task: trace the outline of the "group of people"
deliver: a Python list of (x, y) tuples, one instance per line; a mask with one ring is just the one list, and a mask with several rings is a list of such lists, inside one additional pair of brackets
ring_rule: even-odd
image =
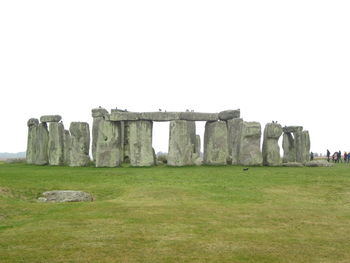
[(331, 153), (327, 148), (327, 161), (330, 162), (331, 158), (334, 163), (341, 163), (339, 162), (349, 163), (350, 161), (350, 153), (344, 152), (343, 156), (340, 150), (338, 152), (334, 152), (332, 156)]

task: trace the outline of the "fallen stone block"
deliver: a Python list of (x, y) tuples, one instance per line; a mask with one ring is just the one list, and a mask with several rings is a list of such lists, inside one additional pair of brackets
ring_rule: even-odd
[(38, 202), (51, 202), (55, 203), (55, 202), (59, 203), (66, 202), (89, 202), (93, 201), (93, 197), (88, 193), (82, 191), (64, 190), (57, 190), (53, 191), (48, 191), (43, 193), (42, 195), (43, 197), (38, 197)]

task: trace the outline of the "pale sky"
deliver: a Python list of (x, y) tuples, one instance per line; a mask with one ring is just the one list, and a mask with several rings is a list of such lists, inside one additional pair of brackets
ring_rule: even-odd
[[(324, 153), (326, 149), (350, 151), (350, 1), (267, 0), (247, 1), (180, 1), (100, 1), (34, 1), (0, 0), (0, 115), (1, 119), (0, 152), (26, 151), (27, 129), (26, 123), (29, 118), (52, 114), (60, 114), (67, 129), (71, 120), (92, 122), (91, 109), (100, 106), (109, 110), (116, 107), (133, 111), (156, 111), (160, 108), (169, 111), (184, 111), (188, 109), (203, 112), (218, 112), (223, 110), (240, 108), (242, 118), (247, 121), (259, 121), (263, 126), (274, 119), (283, 125), (301, 125), (310, 132), (311, 151)], [(156, 151), (168, 151), (168, 123), (154, 124), (154, 147)], [(199, 123), (198, 133), (203, 137), (204, 123)]]

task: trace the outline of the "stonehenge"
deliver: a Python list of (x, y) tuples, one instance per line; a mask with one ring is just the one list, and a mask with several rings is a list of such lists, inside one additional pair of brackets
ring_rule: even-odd
[[(301, 126), (282, 126), (274, 122), (266, 124), (262, 138), (261, 124), (257, 122), (246, 122), (241, 117), (240, 110), (227, 110), (216, 113), (207, 113), (190, 111), (180, 112), (168, 112), (159, 110), (158, 112), (130, 112), (125, 110), (113, 109), (109, 112), (101, 106), (91, 110), (92, 121), (91, 140), (89, 123), (83, 122), (71, 122), (69, 130), (65, 130), (61, 115), (44, 115), (38, 119), (32, 118), (28, 120), (27, 155), (27, 164), (48, 165), (87, 166), (93, 164), (97, 167), (119, 167), (126, 163), (133, 167), (146, 167), (156, 165), (156, 156), (152, 145), (153, 135), (153, 122), (169, 122), (169, 137), (167, 166), (205, 165), (282, 166), (294, 166), (305, 165), (309, 162), (310, 146), (310, 139), (309, 132), (304, 130)], [(201, 153), (201, 138), (196, 132), (196, 121), (205, 121), (205, 128), (203, 141), (204, 149)], [(281, 157), (279, 142), (280, 137), (282, 137), (283, 156)], [(91, 146), (91, 160), (90, 157), (90, 142)]]

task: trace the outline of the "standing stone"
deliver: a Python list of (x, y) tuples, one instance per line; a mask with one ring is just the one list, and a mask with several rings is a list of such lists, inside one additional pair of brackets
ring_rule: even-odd
[(69, 130), (64, 130), (64, 137), (63, 141), (64, 147), (64, 154), (63, 161), (65, 165), (69, 165), (70, 164), (70, 160), (71, 144), (71, 136)]
[(201, 140), (200, 135), (196, 135), (196, 140), (195, 149), (195, 153), (197, 153), (200, 157), (201, 153)]
[(171, 166), (178, 166), (193, 165), (193, 154), (195, 150), (195, 143), (193, 139), (196, 138), (194, 122), (190, 121), (182, 120), (175, 120), (170, 122), (169, 135), (169, 142), (168, 159), (167, 164)]
[(35, 160), (35, 164), (40, 165), (44, 165), (48, 164), (48, 148), (49, 134), (48, 130), (47, 125), (45, 122), (38, 124), (36, 140), (35, 155), (36, 155)]
[(296, 154), (294, 137), (293, 137), (292, 133), (286, 132), (284, 132), (283, 135), (282, 145), (283, 151), (283, 163), (292, 163), (296, 162)]
[(267, 166), (278, 166), (282, 163), (280, 155), (280, 148), (278, 144), (279, 137), (282, 135), (283, 129), (282, 131), (282, 126), (279, 124), (273, 123), (269, 123), (265, 125), (264, 133), (263, 146), (262, 150), (263, 158), (263, 164)]
[(207, 122), (205, 126), (204, 143), (204, 164), (211, 165), (226, 165), (228, 156), (228, 135), (227, 126), (226, 122), (222, 121), (216, 121), (212, 122)]
[(255, 166), (262, 165), (262, 154), (260, 149), (261, 133), (261, 127), (260, 123), (256, 122), (243, 122), (239, 154), (239, 164), (244, 165), (250, 165)]
[(94, 108), (96, 109), (92, 109), (93, 124), (92, 125), (92, 156), (94, 161), (96, 161), (96, 153), (98, 133), (99, 129), (99, 124), (106, 118), (104, 117), (108, 115), (108, 111), (106, 109), (102, 108)]
[(294, 132), (295, 147), (296, 155), (296, 162), (300, 163), (304, 163), (304, 159), (305, 145), (303, 131), (301, 130), (297, 130), (299, 131)]
[(64, 128), (62, 123), (52, 122), (50, 123), (49, 124), (49, 135), (48, 152), (48, 156), (49, 164), (52, 165), (62, 165), (64, 162)]
[(232, 164), (233, 165), (237, 165), (239, 162), (239, 155), (241, 136), (243, 124), (243, 119), (239, 118), (235, 118), (237, 119), (228, 120), (227, 122), (228, 130), (228, 149), (229, 159)]
[(26, 156), (26, 162), (29, 164), (34, 164), (35, 162), (36, 154), (37, 132), (39, 123), (38, 119), (32, 118), (30, 119), (29, 119), (27, 123), (28, 129), (27, 147)]
[(114, 122), (102, 120), (99, 125), (98, 137), (97, 141), (96, 150), (96, 167), (116, 167), (121, 165), (123, 156), (122, 154), (121, 141), (121, 122)]
[(154, 158), (152, 144), (152, 137), (153, 121), (128, 121), (129, 127), (129, 154), (130, 162), (131, 166), (150, 166), (154, 165)]
[(69, 130), (71, 134), (71, 139), (70, 162), (69, 166), (87, 166), (89, 163), (90, 159), (89, 155), (90, 135), (89, 128), (89, 124), (85, 122), (71, 122)]
[(304, 143), (303, 152), (303, 163), (309, 162), (310, 160), (310, 146), (311, 148), (309, 133), (308, 131), (304, 131), (302, 132), (303, 140), (303, 145)]

